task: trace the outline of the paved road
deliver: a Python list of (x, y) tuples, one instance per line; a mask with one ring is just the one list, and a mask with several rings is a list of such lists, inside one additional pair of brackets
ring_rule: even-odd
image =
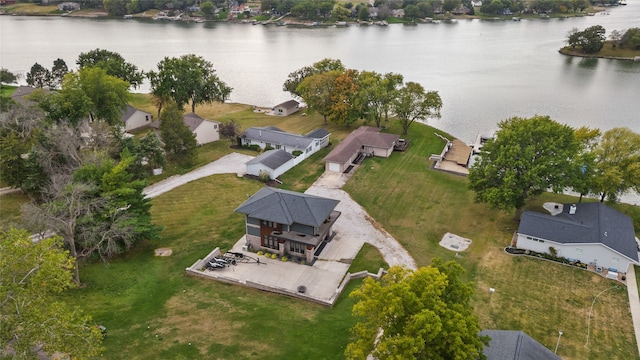
[(640, 298), (637, 285), (635, 273), (635, 267), (633, 264), (629, 264), (626, 276), (627, 276), (627, 285), (629, 301), (632, 318), (636, 340), (637, 346), (640, 354)]

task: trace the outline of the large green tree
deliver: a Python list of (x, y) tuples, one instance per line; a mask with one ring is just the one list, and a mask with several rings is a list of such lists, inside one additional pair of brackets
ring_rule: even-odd
[(416, 120), (423, 120), (429, 117), (440, 117), (440, 110), (442, 106), (442, 101), (437, 91), (425, 91), (423, 87), (419, 84), (414, 82), (408, 82), (403, 87), (398, 90), (395, 98), (392, 104), (392, 108), (403, 129), (403, 134), (407, 134), (409, 126)]
[(46, 68), (38, 63), (35, 63), (27, 74), (26, 77), (27, 84), (34, 87), (39, 88), (47, 88), (51, 87), (51, 78), (52, 80), (51, 72)]
[(302, 98), (301, 94), (298, 89), (303, 80), (310, 76), (331, 71), (342, 71), (346, 70), (344, 66), (340, 60), (326, 58), (317, 62), (310, 66), (306, 66), (290, 73), (287, 79), (283, 85), (283, 90), (289, 92), (295, 97)]
[(12, 359), (36, 359), (35, 349), (42, 345), (47, 354), (61, 353), (73, 358), (87, 359), (97, 356), (101, 353), (101, 333), (89, 316), (83, 313), (79, 308), (67, 305), (59, 300), (59, 294), (75, 286), (72, 280), (73, 259), (62, 247), (62, 241), (58, 236), (33, 242), (28, 232), (12, 229), (0, 233), (0, 348), (5, 349), (9, 346), (13, 351)]
[(17, 78), (15, 74), (4, 68), (0, 68), (0, 87), (2, 87), (4, 83), (5, 84), (11, 84), (16, 82)]
[(600, 195), (601, 202), (607, 199), (614, 201), (627, 190), (632, 189), (640, 192), (640, 134), (635, 133), (627, 128), (615, 128), (605, 132), (602, 137), (599, 143), (594, 150), (596, 164), (595, 167), (595, 181), (594, 192)]
[(102, 120), (111, 125), (122, 125), (122, 112), (126, 105), (130, 96), (128, 91), (129, 83), (116, 77), (108, 75), (104, 69), (96, 67), (89, 67), (66, 75), (63, 81), (61, 90), (53, 94), (42, 104), (51, 119), (57, 122), (64, 120), (76, 125), (82, 118), (89, 118), (93, 120)]
[(383, 120), (387, 121), (393, 102), (397, 95), (398, 89), (403, 85), (403, 76), (399, 74), (389, 73), (382, 75), (376, 72), (364, 71), (359, 74), (358, 82), (359, 86), (359, 91), (357, 95), (357, 106), (361, 116), (367, 122), (371, 121), (375, 122), (376, 126), (380, 127)]
[(175, 58), (165, 57), (158, 65), (158, 72), (152, 71), (147, 74), (151, 84), (151, 92), (159, 105), (158, 114), (162, 109), (163, 105), (172, 100), (181, 108), (190, 103), (192, 112), (195, 112), (196, 105), (207, 104), (215, 102), (223, 102), (228, 99), (232, 89), (218, 77), (212, 63), (199, 56), (190, 54)]
[(569, 34), (568, 43), (571, 48), (580, 47), (584, 53), (598, 53), (602, 48), (606, 39), (604, 26), (594, 25), (582, 31), (578, 31), (577, 29), (573, 29)]
[(180, 107), (174, 103), (170, 103), (163, 111), (160, 117), (160, 122), (159, 129), (161, 138), (165, 145), (166, 152), (178, 160), (187, 163), (192, 162), (197, 155), (197, 144), (195, 136), (185, 124), (183, 117), (183, 113)]
[(318, 73), (304, 78), (296, 90), (296, 91), (307, 105), (310, 111), (314, 111), (323, 116), (324, 124), (327, 125), (327, 117), (331, 114), (333, 103), (332, 97), (336, 83), (336, 79), (344, 72), (337, 70)]
[(476, 194), (476, 201), (488, 203), (490, 207), (506, 210), (516, 210), (515, 218), (519, 219), (523, 208), (527, 199), (550, 189), (560, 192), (566, 187), (571, 185), (571, 179), (576, 172), (580, 171), (574, 159), (579, 154), (580, 146), (571, 127), (560, 124), (547, 116), (535, 116), (531, 118), (514, 117), (500, 122), (495, 138), (488, 141), (482, 148), (479, 159), (469, 172), (469, 186)]
[(488, 339), (479, 336), (480, 327), (470, 303), (473, 292), (473, 284), (461, 282), (460, 276), (464, 271), (460, 265), (452, 261), (445, 263), (436, 258), (431, 265), (414, 271), (399, 267), (393, 267), (378, 281), (368, 278), (350, 296), (358, 300), (353, 309), (353, 315), (359, 320), (352, 329), (354, 339), (347, 347), (345, 353), (347, 359), (366, 359), (371, 355), (376, 359), (484, 359), (483, 348)]
[(76, 62), (80, 69), (91, 67), (97, 67), (105, 70), (106, 74), (112, 76), (116, 77), (129, 83), (131, 87), (138, 88), (141, 84), (144, 78), (143, 72), (138, 70), (137, 66), (128, 62), (118, 53), (102, 49), (96, 49), (88, 52), (80, 54)]
[(0, 113), (0, 177), (5, 184), (17, 188), (23, 188), (24, 181), (28, 180), (28, 155), (33, 145), (38, 132), (44, 121), (44, 114), (36, 108), (32, 107), (24, 107), (20, 105), (16, 105), (5, 111)]
[(64, 59), (59, 58), (54, 61), (53, 66), (51, 72), (51, 83), (52, 87), (56, 88), (61, 86), (63, 80), (65, 75), (69, 72), (69, 70)]

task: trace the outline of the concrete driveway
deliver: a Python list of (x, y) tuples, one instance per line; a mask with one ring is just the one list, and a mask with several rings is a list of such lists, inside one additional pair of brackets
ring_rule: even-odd
[(254, 158), (253, 156), (246, 155), (238, 153), (231, 153), (219, 159), (183, 175), (175, 175), (150, 186), (144, 189), (144, 194), (149, 198), (153, 198), (180, 186), (192, 181), (216, 174), (235, 173), (243, 176), (246, 172), (245, 163)]

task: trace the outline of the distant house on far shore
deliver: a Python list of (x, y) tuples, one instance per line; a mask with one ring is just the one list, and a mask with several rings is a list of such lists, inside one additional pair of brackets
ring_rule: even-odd
[(279, 116), (287, 116), (292, 114), (300, 110), (299, 103), (298, 101), (294, 100), (291, 100), (284, 102), (275, 106), (273, 110), (274, 115)]

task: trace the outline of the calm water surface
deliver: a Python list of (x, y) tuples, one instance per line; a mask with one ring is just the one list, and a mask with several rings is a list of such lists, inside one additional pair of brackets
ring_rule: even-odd
[[(352, 26), (344, 28), (300, 28), (238, 24), (193, 24), (130, 20), (109, 20), (0, 16), (0, 66), (24, 75), (36, 61), (49, 68), (58, 56), (74, 68), (78, 53), (100, 48), (116, 51), (143, 70), (154, 70), (158, 62), (166, 56), (178, 56), (189, 53), (200, 55), (213, 63), (221, 79), (233, 87), (231, 101), (269, 107), (291, 98), (289, 94), (282, 91), (282, 85), (291, 71), (328, 57), (338, 59), (351, 69), (401, 73), (407, 81), (420, 82), (427, 90), (438, 90), (443, 100), (442, 119), (428, 119), (429, 124), (438, 127), (467, 142), (472, 142), (478, 132), (495, 129), (498, 121), (514, 116), (548, 115), (557, 121), (571, 125), (596, 127), (605, 130), (622, 125), (640, 133), (640, 62), (573, 58), (560, 55), (557, 50), (564, 45), (567, 34), (574, 27), (580, 29), (599, 24), (609, 31), (640, 27), (640, 2), (631, 2), (626, 6), (611, 9), (606, 15), (567, 19), (504, 21), (461, 20), (437, 24), (374, 26)], [(149, 91), (146, 84), (139, 91)]]

